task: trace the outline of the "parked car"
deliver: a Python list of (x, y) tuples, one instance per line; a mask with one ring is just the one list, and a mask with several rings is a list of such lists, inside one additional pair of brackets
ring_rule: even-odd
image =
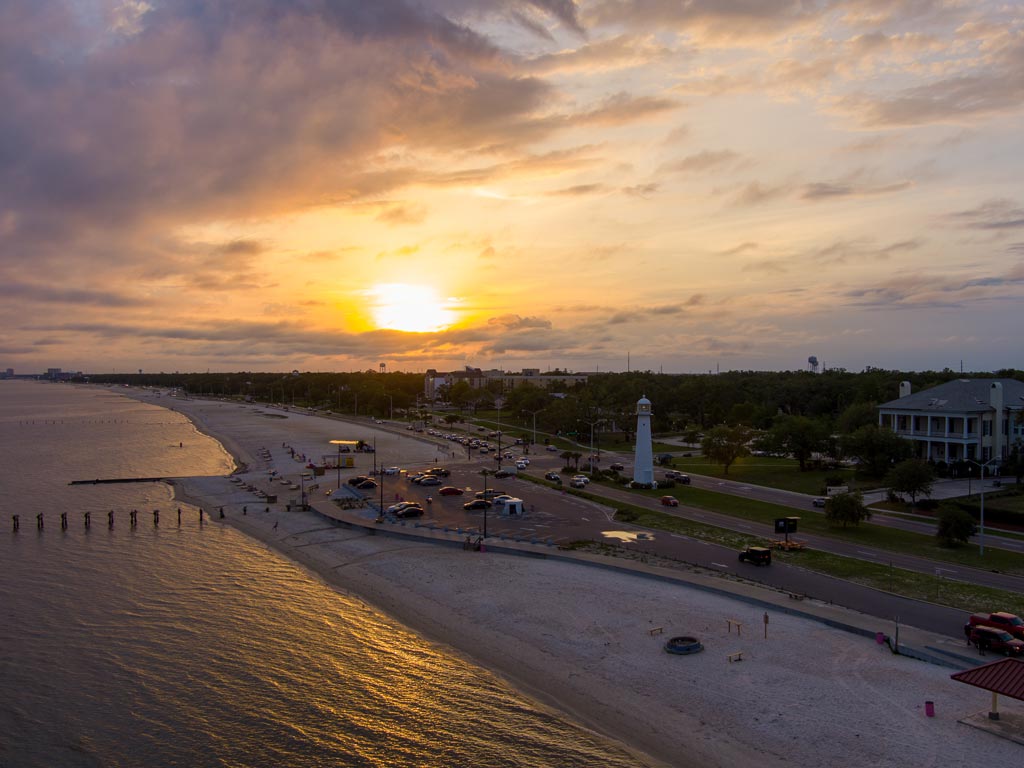
[(363, 475), (364, 476), (356, 476), (348, 479), (346, 484), (357, 486), (361, 483), (371, 479), (367, 476)]
[(356, 488), (360, 490), (372, 490), (377, 488), (378, 486), (377, 482), (371, 479), (368, 479), (363, 481), (356, 485)]
[(426, 513), (423, 507), (417, 504), (412, 504), (404, 507), (400, 510), (394, 513), (395, 517), (400, 518), (406, 518), (423, 516)]
[(609, 465), (609, 469), (620, 472), (625, 470), (624, 464), (616, 462)]
[(435, 486), (442, 485), (443, 481), (441, 478), (435, 475), (426, 474), (419, 479), (418, 484), (422, 486)]
[(425, 471), (426, 474), (435, 475), (442, 477), (449, 477), (451, 472), (447, 468), (439, 467), (432, 467)]
[(969, 643), (975, 645), (981, 653), (990, 650), (1008, 655), (1019, 656), (1024, 652), (1024, 641), (1014, 638), (1009, 632), (993, 627), (968, 624), (963, 627)]
[(660, 503), (665, 506), (676, 507), (680, 504), (674, 496), (667, 495), (660, 498)]
[(452, 486), (444, 486), (438, 490), (438, 494), (443, 496), (456, 495), (463, 495), (464, 491), (460, 488)]
[(1024, 620), (1013, 614), (1005, 612), (994, 612), (992, 613), (974, 613), (969, 618), (968, 623), (973, 626), (983, 626), (994, 627), (1008, 632), (1016, 638), (1024, 640)]
[(556, 446), (552, 445), (548, 445), (545, 450), (549, 451), (550, 452), (556, 452), (559, 450)]
[(383, 470), (383, 474), (388, 475), (398, 475), (400, 472), (400, 468), (396, 466), (391, 466), (393, 467), (388, 467)]
[(749, 546), (739, 553), (739, 562), (748, 562), (755, 565), (771, 565), (771, 550), (765, 547)]
[(462, 506), (465, 510), (470, 511), (481, 509), (486, 509), (491, 506), (491, 502), (482, 498), (477, 498), (466, 503)]
[(504, 479), (514, 477), (516, 476), (516, 472), (508, 469), (500, 469), (495, 472), (493, 476), (498, 479)]
[(818, 497), (813, 499), (812, 503), (813, 507), (818, 508), (825, 508), (827, 501), (827, 499), (823, 497)]
[(547, 480), (552, 481), (561, 482), (561, 478), (559, 473), (555, 471), (550, 471), (545, 474), (544, 477)]
[(485, 499), (489, 500), (502, 495), (506, 495), (504, 491), (496, 489), (488, 489), (483, 491), (478, 492), (477, 491), (475, 495), (477, 499)]

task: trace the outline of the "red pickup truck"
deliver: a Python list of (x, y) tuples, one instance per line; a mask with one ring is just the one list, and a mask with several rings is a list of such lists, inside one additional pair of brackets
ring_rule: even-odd
[(1024, 620), (1013, 614), (1001, 612), (993, 613), (976, 613), (971, 615), (968, 622), (969, 626), (979, 626), (992, 627), (1006, 631), (1016, 638), (1024, 641)]

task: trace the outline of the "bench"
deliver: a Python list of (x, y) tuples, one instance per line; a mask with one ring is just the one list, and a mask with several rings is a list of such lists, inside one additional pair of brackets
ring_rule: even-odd
[(663, 627), (656, 627), (648, 630), (650, 637), (658, 634), (663, 634)]
[(801, 594), (795, 593), (788, 593), (788, 595), (790, 599), (799, 600), (803, 600), (805, 596)]
[(731, 619), (726, 619), (727, 623), (727, 629), (730, 634), (733, 626), (735, 626), (737, 630), (738, 637), (741, 636), (742, 623), (737, 620)]
[(743, 661), (743, 651), (740, 651), (727, 654), (727, 658), (729, 663)]

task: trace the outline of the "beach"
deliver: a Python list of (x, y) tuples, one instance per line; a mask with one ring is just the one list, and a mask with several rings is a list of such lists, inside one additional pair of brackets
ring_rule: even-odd
[[(949, 680), (951, 670), (891, 653), (885, 645), (805, 619), (701, 590), (617, 571), (542, 558), (469, 551), (416, 538), (368, 533), (364, 528), (335, 525), (312, 511), (285, 510), (286, 498), (271, 506), (257, 501), (227, 478), (178, 478), (174, 483), (178, 497), (204, 508), (216, 522), (215, 510), (225, 507), (225, 522), (261, 541), (334, 587), (389, 615), (424, 637), (498, 674), (533, 699), (636, 751), (638, 765), (727, 766), (753, 760), (765, 766), (816, 765), (942, 766), (978, 763), (979, 759), (1020, 761), (1024, 748), (957, 722), (988, 707), (988, 694)], [(135, 389), (126, 394), (178, 411), (231, 452), (246, 483), (267, 486), (270, 471), (297, 479), (305, 464), (290, 457), (292, 451), (317, 461), (330, 451), (329, 440), (340, 435), (375, 440), (388, 465), (404, 466), (433, 460), (439, 448), (425, 440), (396, 433), (363, 419), (354, 426), (312, 415), (211, 400), (182, 400)], [(673, 635), (696, 635), (705, 651), (684, 657), (664, 653), (663, 642)], [(356, 469), (368, 469), (373, 456), (359, 454)], [(925, 703), (933, 701), (935, 717), (927, 717)], [(330, 469), (319, 483), (329, 487)]]

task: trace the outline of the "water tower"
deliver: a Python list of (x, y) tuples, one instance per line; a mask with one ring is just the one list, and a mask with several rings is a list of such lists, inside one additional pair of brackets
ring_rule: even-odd
[(808, 369), (813, 373), (818, 373), (819, 367), (819, 362), (817, 356), (811, 355), (808, 359)]

